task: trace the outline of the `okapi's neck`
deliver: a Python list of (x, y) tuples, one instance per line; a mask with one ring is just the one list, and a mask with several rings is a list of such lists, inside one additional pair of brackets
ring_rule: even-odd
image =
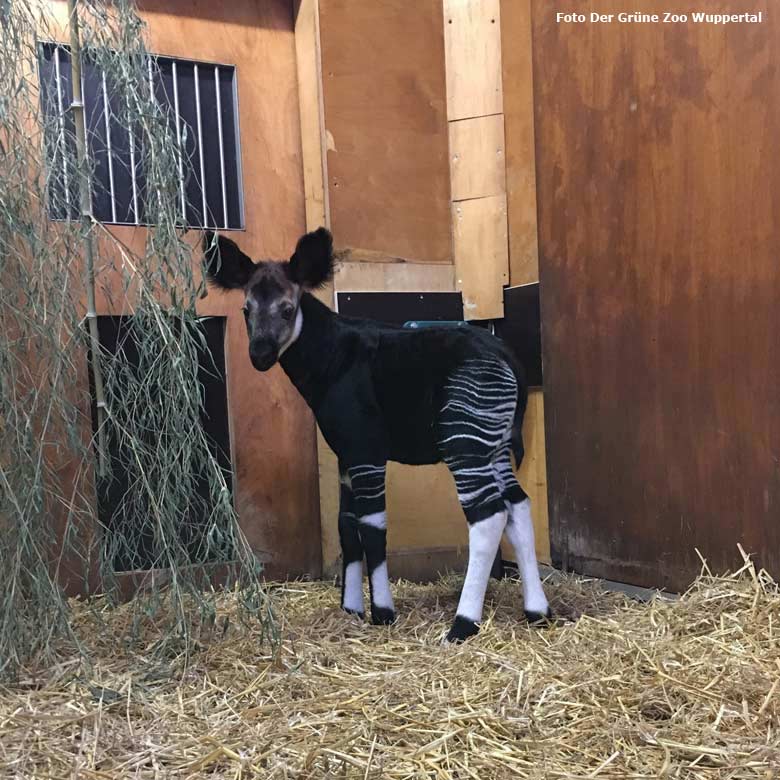
[(300, 309), (303, 321), (299, 336), (284, 352), (279, 361), (285, 372), (311, 408), (315, 411), (327, 387), (329, 369), (333, 356), (336, 337), (335, 316), (331, 310), (307, 292), (301, 298)]

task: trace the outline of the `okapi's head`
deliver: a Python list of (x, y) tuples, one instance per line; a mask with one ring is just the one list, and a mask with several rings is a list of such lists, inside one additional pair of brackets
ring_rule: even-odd
[(332, 235), (324, 227), (300, 237), (290, 261), (253, 261), (229, 238), (206, 231), (203, 244), (207, 278), (215, 286), (223, 290), (243, 289), (245, 294), (243, 312), (249, 336), (249, 353), (253, 366), (259, 371), (269, 370), (298, 336), (303, 324), (300, 303), (302, 292), (320, 287), (333, 276)]

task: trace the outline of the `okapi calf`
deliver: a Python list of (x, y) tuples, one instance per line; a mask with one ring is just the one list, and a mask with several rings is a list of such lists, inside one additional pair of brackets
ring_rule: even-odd
[(549, 608), (538, 573), (529, 499), (515, 478), (510, 452), (519, 465), (523, 457), (521, 429), (528, 391), (514, 358), (499, 340), (479, 328), (436, 328), (413, 330), (337, 315), (309, 293), (333, 277), (332, 235), (323, 228), (301, 237), (289, 262), (252, 261), (233, 241), (207, 232), (204, 242), (207, 277), (222, 290), (244, 289), (250, 360), (257, 371), (267, 371), (278, 361), (314, 413), (324, 437), (338, 457), (341, 482), (339, 529), (343, 557), (342, 608), (363, 616), (363, 556), (369, 573), (372, 619), (375, 624), (390, 624), (395, 617), (386, 561), (385, 469), (388, 460), (409, 464), (431, 464), (444, 461), (452, 472), (469, 528), (469, 562), (456, 616), (447, 640), (459, 642), (478, 632), (489, 575), (504, 531), (516, 550), (524, 588), (524, 606), (529, 622), (549, 617)]

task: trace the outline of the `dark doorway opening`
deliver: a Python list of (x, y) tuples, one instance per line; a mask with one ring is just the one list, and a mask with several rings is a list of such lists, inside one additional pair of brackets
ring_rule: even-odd
[[(119, 543), (111, 544), (114, 571), (121, 572), (150, 569), (158, 566), (153, 515), (144, 499), (132, 502), (132, 510), (128, 510), (125, 498), (132, 488), (130, 476), (124, 466), (126, 453), (120, 449), (123, 445), (108, 425), (107, 442), (111, 475), (98, 484), (98, 516), (103, 528), (121, 537)], [(197, 321), (203, 337), (197, 351), (198, 366), (197, 377), (203, 403), (199, 422), (206, 436), (211, 453), (222, 472), (232, 501), (233, 482), (228, 418), (225, 356), (225, 318), (209, 317)], [(232, 551), (206, 541), (205, 535), (214, 506), (205, 465), (203, 473), (196, 475), (193, 499), (180, 522), (180, 539), (193, 565), (232, 558)], [(97, 321), (102, 349), (125, 363), (124, 369), (137, 377), (140, 370), (138, 345), (134, 332), (132, 316), (100, 316)], [(93, 432), (97, 431), (97, 409), (95, 401), (94, 378), (90, 367), (90, 382)], [(153, 442), (155, 431), (148, 431), (143, 434), (148, 444)]]

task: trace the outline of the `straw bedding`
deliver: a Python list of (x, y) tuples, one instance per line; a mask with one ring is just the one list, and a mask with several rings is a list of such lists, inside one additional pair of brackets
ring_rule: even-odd
[(122, 608), (105, 614), (110, 629), (97, 632), (87, 609), (76, 604), (76, 614), (96, 661), (88, 672), (77, 660), (30, 674), (12, 689), (0, 689), (0, 776), (19, 778), (472, 778), (771, 778), (780, 776), (780, 594), (774, 581), (748, 564), (736, 575), (702, 578), (680, 600), (639, 603), (574, 577), (560, 577), (546, 584), (554, 610), (566, 620), (545, 630), (529, 628), (522, 618), (519, 582), (491, 582), (482, 634), (459, 648), (439, 645), (456, 607), (458, 579), (450, 577), (431, 585), (396, 584), (399, 623), (389, 628), (376, 628), (339, 613), (337, 589), (330, 584), (300, 582), (272, 588), (282, 622), (283, 641), (275, 656), (244, 632), (228, 627), (223, 639), (207, 644), (182, 667), (180, 659), (153, 660), (152, 649), (120, 652), (109, 636), (122, 634), (127, 616)]

